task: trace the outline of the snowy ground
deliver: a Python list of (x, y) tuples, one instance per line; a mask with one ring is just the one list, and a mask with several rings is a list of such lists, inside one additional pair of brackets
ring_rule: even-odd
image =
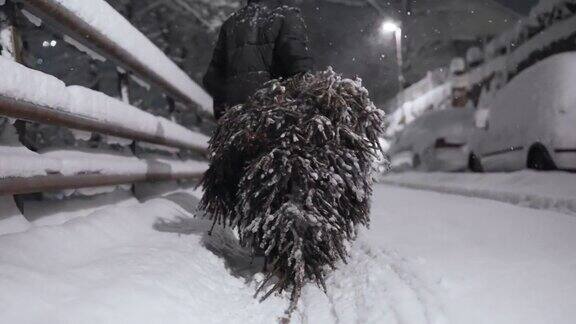
[[(330, 277), (327, 296), (314, 286), (307, 287), (293, 323), (421, 323), (444, 324), (574, 323), (576, 315), (576, 218), (561, 213), (531, 209), (493, 201), (379, 185), (377, 189), (371, 229), (363, 232), (351, 249), (351, 259)], [(257, 261), (251, 264), (247, 252), (238, 246), (229, 230), (218, 230), (213, 237), (206, 234), (209, 223), (193, 218), (197, 201), (191, 192), (181, 192), (140, 204), (136, 203), (100, 210), (89, 216), (74, 219), (60, 226), (35, 226), (24, 233), (0, 236), (0, 323), (272, 323), (280, 317), (287, 305), (287, 301), (277, 296), (261, 304), (252, 298), (261, 265)]]
[(60, 226), (36, 227), (24, 233), (0, 236), (0, 323), (260, 323), (265, 323), (276, 316), (286, 303), (278, 297), (265, 304), (260, 304), (252, 298), (254, 287), (249, 281), (261, 265), (250, 265), (249, 255), (236, 244), (230, 232), (222, 230), (211, 236), (206, 236), (210, 223), (192, 218), (197, 200), (190, 193), (184, 192), (129, 207), (116, 207), (96, 212), (88, 217), (77, 218)]
[[(576, 316), (576, 218), (562, 214), (519, 207), (494, 201), (469, 198), (443, 194), (382, 186), (377, 189), (377, 209), (373, 216), (373, 227), (367, 236), (371, 245), (397, 252), (407, 272), (418, 278), (416, 287), (434, 292), (449, 323), (488, 323), (492, 324), (531, 323), (575, 323)], [(428, 302), (420, 303), (423, 311), (429, 308)], [(413, 280), (407, 279), (407, 286), (413, 285)], [(417, 293), (417, 300), (423, 300)]]

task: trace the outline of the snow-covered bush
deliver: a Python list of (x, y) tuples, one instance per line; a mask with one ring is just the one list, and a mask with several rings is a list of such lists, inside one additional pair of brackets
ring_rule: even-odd
[(527, 19), (519, 24), (517, 34), (524, 40), (518, 43), (519, 46), (525, 41), (533, 37), (553, 25), (557, 23), (572, 17), (576, 12), (576, 0), (542, 0), (531, 11)]
[(535, 20), (539, 22), (543, 29), (557, 22), (572, 16), (576, 11), (576, 0), (542, 0), (530, 11), (530, 18)]
[(576, 37), (576, 0), (554, 0), (552, 1), (542, 1), (531, 11), (530, 15), (525, 23), (521, 25), (517, 34), (517, 46), (511, 54), (508, 64), (508, 74), (511, 79), (527, 68), (542, 60), (553, 55), (569, 51), (573, 51)]
[[(296, 308), (304, 282), (311, 281), (323, 287), (327, 269), (336, 267), (337, 262), (346, 258), (345, 242), (355, 238), (358, 225), (369, 225), (369, 199), (372, 192), (371, 166), (380, 148), (379, 139), (383, 133), (384, 113), (374, 106), (360, 80), (345, 79), (330, 70), (313, 74), (300, 75), (290, 79), (271, 81), (245, 104), (231, 108), (222, 119), (210, 145), (211, 165), (202, 182), (205, 193), (201, 204), (216, 223), (237, 227), (242, 244), (250, 247), (255, 252), (265, 252), (269, 274), (259, 290), (269, 288), (263, 299), (274, 293), (292, 289), (289, 314)], [(267, 284), (275, 277), (279, 279), (271, 288)]]

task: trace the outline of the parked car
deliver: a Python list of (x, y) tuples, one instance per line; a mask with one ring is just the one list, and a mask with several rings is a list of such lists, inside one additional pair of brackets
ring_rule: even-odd
[(471, 139), (470, 144), (469, 167), (474, 171), (513, 171), (528, 168), (543, 170), (563, 169), (568, 170), (576, 170), (576, 92), (574, 86), (576, 82), (576, 52), (554, 55), (534, 65), (518, 75), (496, 94), (487, 107), (481, 107), (476, 114), (475, 122), (477, 129)]
[(403, 171), (409, 169), (424, 171), (464, 171), (468, 165), (469, 150), (467, 145), (474, 130), (474, 110), (466, 108), (451, 108), (443, 110), (427, 112), (405, 128), (396, 138), (390, 149), (392, 171)]

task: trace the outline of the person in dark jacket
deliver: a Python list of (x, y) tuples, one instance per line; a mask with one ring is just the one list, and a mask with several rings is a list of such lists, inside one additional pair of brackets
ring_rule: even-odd
[(308, 41), (306, 27), (299, 9), (284, 5), (286, 1), (278, 0), (249, 0), (247, 5), (230, 17), (222, 26), (210, 65), (204, 79), (204, 86), (214, 99), (214, 114), (217, 120), (225, 113), (226, 108), (243, 103), (266, 82), (272, 79), (283, 77), (288, 77), (313, 70), (313, 62), (308, 45)]

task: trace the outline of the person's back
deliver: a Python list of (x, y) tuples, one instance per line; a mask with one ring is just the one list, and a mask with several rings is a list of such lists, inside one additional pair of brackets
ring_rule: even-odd
[(266, 82), (272, 79), (282, 77), (289, 77), (299, 73), (310, 71), (313, 67), (313, 61), (309, 51), (305, 25), (299, 10), (295, 8), (283, 5), (283, 0), (253, 0), (227, 20), (222, 27), (212, 61), (204, 79), (204, 85), (214, 99), (214, 112), (217, 119), (222, 116), (226, 107), (242, 103)]

